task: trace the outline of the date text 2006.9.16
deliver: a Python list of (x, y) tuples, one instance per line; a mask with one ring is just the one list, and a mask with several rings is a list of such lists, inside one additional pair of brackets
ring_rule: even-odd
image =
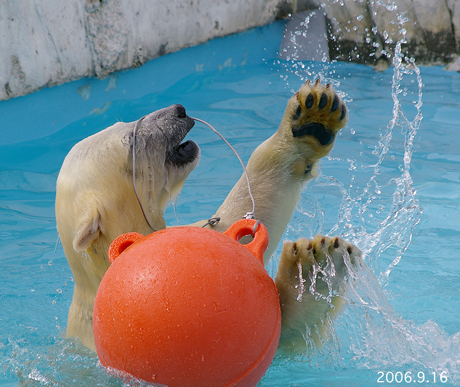
[(378, 371), (378, 376), (377, 383), (397, 384), (406, 383), (446, 383), (448, 380), (448, 373), (444, 371), (440, 373), (435, 372), (427, 373), (426, 375), (424, 371), (416, 372), (407, 371), (405, 372), (399, 371), (395, 372), (389, 371)]

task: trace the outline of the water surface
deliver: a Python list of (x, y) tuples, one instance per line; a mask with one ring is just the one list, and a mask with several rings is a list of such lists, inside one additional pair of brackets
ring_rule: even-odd
[[(293, 359), (276, 358), (259, 386), (376, 386), (388, 376), (413, 375), (412, 383), (427, 384), (454, 385), (460, 383), (460, 259), (460, 154), (457, 147), (460, 142), (460, 75), (437, 67), (423, 67), (402, 71), (402, 67), (378, 73), (366, 66), (338, 63), (279, 61), (277, 54), (283, 26), (278, 23), (155, 59), (141, 68), (116, 74), (105, 80), (85, 79), (12, 100), (0, 102), (1, 129), (0, 148), (0, 305), (0, 386), (16, 386), (18, 382), (33, 386), (121, 386), (123, 382), (106, 374), (94, 355), (76, 341), (63, 338), (73, 290), (73, 278), (58, 240), (54, 216), (55, 181), (64, 156), (76, 142), (118, 121), (133, 121), (146, 114), (174, 103), (183, 103), (190, 115), (209, 121), (232, 143), (245, 162), (257, 145), (276, 131), (288, 99), (304, 80), (320, 78), (333, 84), (347, 102), (350, 118), (348, 126), (339, 133), (334, 150), (321, 163), (321, 176), (306, 188), (284, 238), (311, 237), (318, 233), (343, 236), (361, 248), (369, 270), (360, 272), (349, 295), (350, 304), (335, 322), (332, 338), (321, 351)], [(213, 132), (198, 124), (189, 135), (203, 149), (200, 165), (190, 176), (177, 203), (167, 209), (166, 217), (168, 225), (185, 224), (210, 217), (242, 173), (237, 158)], [(279, 249), (266, 269), (275, 274)], [(439, 380), (443, 371), (448, 381)]]

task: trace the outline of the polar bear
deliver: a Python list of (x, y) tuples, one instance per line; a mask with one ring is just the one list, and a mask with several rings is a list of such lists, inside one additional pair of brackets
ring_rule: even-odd
[[(167, 203), (177, 196), (190, 172), (196, 167), (200, 154), (199, 148), (192, 140), (181, 143), (194, 124), (182, 105), (174, 105), (148, 115), (135, 122), (116, 124), (82, 141), (73, 147), (65, 159), (58, 177), (56, 189), (56, 216), (59, 235), (75, 280), (75, 288), (68, 318), (67, 337), (79, 337), (85, 346), (95, 350), (92, 322), (92, 311), (99, 284), (109, 265), (107, 251), (111, 242), (120, 234), (135, 231), (146, 235), (165, 226), (163, 215)], [(337, 132), (347, 124), (348, 116), (346, 106), (330, 85), (323, 86), (319, 80), (312, 85), (308, 80), (289, 101), (277, 132), (255, 149), (247, 165), (247, 171), (255, 204), (255, 217), (267, 227), (271, 242), (263, 258), (266, 263), (281, 239), (297, 203), (304, 184), (317, 175), (317, 162), (332, 150)], [(282, 331), (280, 346), (288, 350), (298, 351), (305, 347), (306, 332), (317, 326), (320, 333), (327, 315), (339, 310), (343, 303), (341, 296), (325, 297), (332, 292), (321, 278), (323, 272), (316, 270), (319, 276), (312, 276), (312, 269), (330, 264), (338, 268), (335, 272), (345, 277), (346, 267), (356, 264), (360, 257), (360, 250), (342, 239), (318, 236), (313, 240), (302, 239), (296, 242), (285, 242), (275, 283), (280, 295), (282, 315)], [(210, 228), (223, 232), (253, 207), (244, 174), (231, 191), (214, 216), (219, 222), (200, 221), (192, 225)], [(299, 287), (313, 290), (299, 294)]]
[[(67, 336), (78, 336), (84, 345), (94, 349), (94, 340), (92, 332), (92, 312), (99, 283), (110, 264), (107, 255), (110, 244), (119, 235), (133, 230), (148, 235), (154, 229), (166, 228), (163, 214), (169, 200), (179, 193), (188, 175), (198, 164), (200, 153), (199, 147), (191, 141), (180, 144), (194, 124), (194, 120), (187, 116), (184, 108), (178, 104), (169, 108), (160, 110), (145, 117), (136, 128), (136, 148), (133, 154), (133, 130), (136, 123), (118, 123), (76, 144), (65, 158), (57, 180), (56, 193), (56, 216), (58, 232), (75, 281), (73, 298), (68, 315)], [(133, 155), (138, 167), (135, 171), (137, 196), (133, 188)]]

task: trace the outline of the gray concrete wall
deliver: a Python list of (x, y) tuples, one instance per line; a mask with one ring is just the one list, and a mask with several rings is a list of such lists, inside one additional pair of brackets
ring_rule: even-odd
[(307, 0), (286, 0), (293, 12), (307, 9), (318, 8), (325, 12), (328, 22), (330, 59), (345, 60), (371, 64), (379, 58), (388, 58), (390, 62), (396, 43), (405, 37), (406, 43), (402, 45), (403, 52), (414, 58), (420, 64), (451, 64), (450, 68), (458, 70), (458, 54), (460, 54), (460, 0)]
[(140, 66), (146, 61), (163, 54), (201, 43), (215, 37), (226, 35), (264, 24), (274, 20), (279, 0), (0, 0), (0, 100), (26, 94), (41, 88), (89, 76), (104, 77), (117, 70)]
[(458, 69), (460, 48), (460, 0), (208, 0), (0, 0), (0, 100), (23, 95), (44, 87), (90, 76), (102, 78), (115, 71), (139, 66), (152, 58), (218, 37), (266, 24), (281, 16), (312, 8), (318, 8), (325, 13), (328, 24), (329, 52), (331, 59), (349, 60), (372, 64), (379, 58), (390, 58), (396, 42), (400, 40), (404, 30), (407, 43), (402, 47), (420, 63), (452, 63), (451, 69)]

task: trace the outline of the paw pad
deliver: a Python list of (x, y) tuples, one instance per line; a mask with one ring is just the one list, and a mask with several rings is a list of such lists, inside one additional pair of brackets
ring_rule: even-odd
[(301, 112), (301, 108), (299, 105), (293, 118), (295, 120), (297, 120), (300, 116)]
[(327, 95), (323, 92), (320, 98), (319, 105), (318, 104), (319, 109), (322, 109), (327, 105), (328, 99)]
[(339, 99), (337, 95), (335, 95), (333, 101), (331, 108), (331, 112), (335, 112), (338, 109), (339, 105)]
[(294, 108), (292, 117), (293, 121), (292, 128), (293, 137), (303, 137), (308, 135), (316, 138), (321, 145), (325, 146), (332, 143), (337, 132), (346, 124), (347, 119), (347, 110), (345, 105), (330, 85), (323, 86), (318, 78), (314, 84), (310, 85), (310, 81), (305, 82), (296, 95), (297, 102)]

